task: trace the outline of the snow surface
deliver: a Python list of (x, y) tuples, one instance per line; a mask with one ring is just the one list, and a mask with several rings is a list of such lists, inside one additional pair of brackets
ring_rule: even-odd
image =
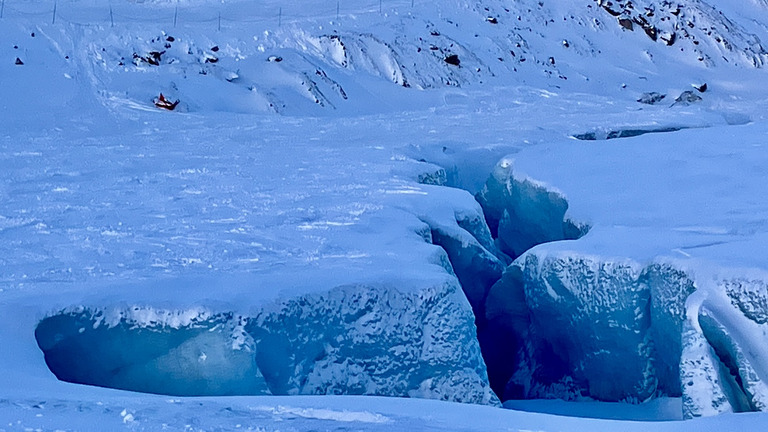
[[(491, 285), (509, 259), (533, 244), (493, 239), (474, 196), (497, 170), (567, 202), (566, 218), (589, 231), (582, 239), (538, 245), (518, 259), (578, 259), (636, 273), (657, 263), (681, 270), (698, 289), (686, 302), (661, 303), (651, 309), (677, 312), (663, 328), (680, 327), (683, 377), (697, 378), (692, 391), (682, 392), (680, 417), (656, 399), (618, 416), (623, 419), (663, 420), (766, 407), (764, 193), (767, 89), (764, 84), (765, 2), (718, 5), (691, 0), (677, 16), (659, 2), (641, 2), (659, 9), (654, 21), (662, 33), (695, 23), (672, 47), (641, 32), (623, 30), (616, 18), (592, 1), (370, 2), (332, 4), (190, 0), (105, 3), (93, 0), (56, 3), (5, 0), (0, 21), (0, 315), (0, 430), (159, 430), (338, 430), (350, 426), (363, 430), (715, 430), (762, 429), (768, 421), (764, 414), (728, 414), (685, 422), (644, 423), (572, 418), (434, 401), (364, 397), (174, 397), (126, 392), (57, 381), (41, 352), (72, 331), (71, 341), (106, 332), (73, 352), (105, 355), (86, 361), (87, 371), (130, 362), (115, 387), (185, 395), (204, 394), (313, 393), (386, 394), (493, 404), (475, 330), (510, 311), (489, 308), (503, 284)], [(138, 335), (159, 334), (172, 339), (175, 330), (185, 335), (166, 353), (138, 362), (129, 347), (152, 348)], [(562, 408), (546, 401), (538, 411), (607, 418), (612, 406)], [(61, 327), (35, 337), (40, 321), (65, 317), (86, 318), (86, 326)], [(693, 104), (672, 103), (682, 92), (706, 82), (709, 89)], [(176, 112), (158, 111), (151, 102), (160, 92), (181, 102)], [(264, 351), (247, 384), (226, 382)], [(596, 363), (616, 375), (628, 363), (616, 356)], [(668, 96), (655, 106), (637, 103), (644, 93), (656, 91)], [(608, 137), (677, 129), (622, 139), (582, 141), (573, 136)], [(722, 384), (733, 372), (722, 369), (727, 356), (743, 383)], [(373, 307), (353, 299), (375, 292)], [(443, 61), (450, 54), (459, 55), (459, 68)], [(675, 332), (659, 332), (654, 337), (675, 340)], [(145, 61), (162, 50), (157, 66)], [(203, 380), (190, 390), (191, 375)]]

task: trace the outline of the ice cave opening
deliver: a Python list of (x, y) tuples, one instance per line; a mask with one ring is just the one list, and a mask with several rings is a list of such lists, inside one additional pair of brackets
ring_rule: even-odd
[(49, 368), (60, 381), (150, 393), (182, 396), (268, 394), (266, 382), (259, 372), (255, 359), (255, 354), (248, 344), (239, 343), (229, 323), (232, 317), (225, 315), (197, 318), (178, 326), (159, 323), (144, 325), (124, 317), (113, 320), (106, 320), (103, 312), (78, 309), (45, 318), (36, 327), (35, 337)]

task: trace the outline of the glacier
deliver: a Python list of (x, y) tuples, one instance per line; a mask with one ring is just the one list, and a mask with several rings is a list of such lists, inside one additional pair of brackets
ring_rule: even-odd
[(347, 286), (335, 288), (324, 294), (303, 296), (265, 307), (263, 311), (251, 317), (208, 312), (203, 310), (166, 311), (135, 307), (128, 310), (71, 310), (46, 318), (37, 325), (35, 336), (50, 369), (60, 379), (69, 382), (152, 393), (186, 396), (336, 394), (355, 394), (422, 397), (468, 403), (499, 404), (487, 384), (485, 368), (474, 336), (473, 316), (463, 305), (455, 284), (447, 283), (424, 291), (421, 295), (409, 295), (387, 286)]
[[(627, 178), (619, 168), (612, 181), (604, 182), (610, 165), (602, 165), (605, 152), (634, 151), (635, 170), (643, 174), (644, 164), (661, 156), (665, 145), (672, 142), (679, 154), (698, 171), (713, 172), (723, 167), (708, 167), (694, 142), (727, 140), (729, 135), (697, 131), (684, 131), (692, 140), (674, 140), (674, 134), (652, 141), (634, 138), (651, 147), (637, 150), (630, 147), (595, 144), (602, 156), (579, 167), (577, 177), (562, 170), (548, 170), (585, 149), (560, 146), (558, 151), (542, 149), (532, 158), (503, 159), (478, 197), (491, 211), (491, 223), (499, 219), (500, 209), (511, 204), (518, 184), (536, 184), (541, 196), (556, 196), (543, 202), (561, 204), (548, 211), (549, 219), (539, 217), (516, 225), (520, 232), (529, 226), (540, 240), (506, 268), (501, 279), (490, 290), (485, 308), (488, 331), (478, 334), (485, 353), (492, 387), (502, 399), (554, 398), (641, 402), (664, 395), (683, 398), (683, 417), (687, 418), (724, 412), (765, 411), (764, 345), (768, 334), (765, 320), (766, 278), (755, 257), (742, 255), (761, 248), (762, 233), (744, 232), (736, 225), (758, 217), (745, 209), (745, 203), (733, 204), (731, 195), (721, 199), (727, 203), (719, 207), (730, 211), (727, 220), (714, 211), (699, 219), (713, 218), (701, 227), (688, 227), (693, 208), (718, 208), (698, 202), (715, 197), (679, 196), (666, 184), (676, 184), (689, 174), (679, 165), (673, 170)], [(644, 203), (643, 194), (662, 195), (661, 202), (674, 203), (655, 232), (647, 231), (643, 213), (630, 207), (616, 207), (615, 202), (625, 197)], [(566, 241), (562, 225), (583, 226), (578, 240)], [(759, 163), (747, 156), (731, 162), (734, 167)], [(600, 171), (601, 184), (590, 184), (589, 170)], [(532, 182), (526, 172), (542, 173), (544, 181)], [(503, 245), (506, 233), (499, 228), (497, 241)], [(579, 208), (581, 198), (591, 201), (588, 206)], [(738, 184), (758, 180), (747, 175)], [(735, 228), (713, 228), (726, 222)], [(746, 205), (762, 205), (760, 201), (748, 200)], [(754, 139), (737, 145), (752, 147)], [(743, 267), (747, 261), (754, 261), (754, 268)], [(564, 199), (573, 190), (577, 198)], [(566, 185), (557, 190), (548, 184)], [(539, 205), (540, 212), (546, 212), (547, 205)], [(747, 126), (762, 131), (763, 126)], [(514, 241), (527, 236), (512, 236)], [(572, 223), (581, 219), (590, 223)]]
[[(484, 1), (336, 3), (310, 1), (293, 5), (268, 0), (257, 8), (240, 0), (151, 0), (108, 4), (94, 0), (61, 3), (2, 2), (0, 62), (0, 337), (0, 428), (40, 430), (141, 429), (294, 429), (601, 430), (761, 429), (767, 410), (765, 228), (766, 105), (763, 1), (716, 5), (710, 2)], [(517, 409), (580, 416), (642, 420), (693, 420), (653, 424), (556, 417)], [(181, 103), (173, 112), (158, 111), (151, 101), (161, 93)], [(644, 95), (663, 95), (655, 104), (640, 103)], [(691, 103), (672, 103), (681, 94)]]

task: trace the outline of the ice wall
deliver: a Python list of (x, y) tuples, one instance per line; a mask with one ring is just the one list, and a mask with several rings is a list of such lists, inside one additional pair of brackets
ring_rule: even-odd
[(485, 185), (476, 197), (483, 208), (487, 222), (502, 251), (511, 257), (516, 258), (535, 245), (552, 241), (579, 238), (588, 231), (588, 226), (577, 224), (565, 216), (569, 205), (564, 196), (553, 190), (524, 177), (518, 179), (513, 172), (513, 160), (505, 157), (497, 164)]
[[(68, 311), (47, 318), (40, 322), (34, 334), (49, 368), (62, 381), (152, 393), (184, 396), (213, 395), (268, 394), (268, 387), (256, 364), (253, 340), (243, 332), (242, 324), (230, 314), (211, 315), (201, 311), (180, 311), (176, 313), (157, 313), (153, 310), (136, 308), (128, 311), (110, 311), (82, 309)], [(185, 315), (190, 318), (185, 320), (167, 319)]]
[[(150, 308), (133, 308), (129, 310), (70, 310), (51, 316), (40, 323), (35, 334), (50, 369), (63, 381), (170, 395), (315, 394), (357, 394), (431, 398), (481, 404), (499, 404), (488, 385), (485, 368), (475, 336), (473, 317), (454, 282), (428, 287), (417, 293), (404, 293), (394, 287), (353, 285), (338, 287), (324, 293), (299, 296), (266, 306), (251, 317), (195, 311), (158, 313)], [(189, 315), (187, 320), (167, 319), (179, 315)]]
[(693, 288), (689, 280), (671, 267), (655, 264), (645, 268), (629, 261), (602, 260), (570, 253), (548, 255), (535, 249), (516, 261), (493, 288), (488, 298), (487, 317), (490, 327), (506, 329), (493, 342), (502, 346), (512, 333), (511, 343), (516, 346), (513, 361), (502, 371), (491, 370), (491, 383), (497, 391), (502, 391), (503, 399), (554, 397), (569, 399), (586, 396), (608, 401), (643, 401), (659, 393), (680, 395), (678, 367), (681, 349), (679, 340), (684, 314), (684, 301)]
[(646, 262), (585, 251), (580, 242), (564, 243), (558, 240), (579, 238), (587, 228), (567, 219), (568, 204), (560, 193), (512, 171), (512, 160), (501, 160), (478, 198), (486, 213), (486, 219), (500, 249), (516, 258), (487, 294), (478, 336), (487, 366), (490, 384), (501, 399), (550, 398), (574, 399), (587, 396), (598, 400), (641, 402), (662, 395), (683, 396), (683, 415), (687, 418), (737, 411), (765, 411), (768, 407), (768, 279), (762, 273), (753, 279), (743, 278), (738, 270), (724, 270), (729, 276), (712, 277), (713, 264), (652, 257)]

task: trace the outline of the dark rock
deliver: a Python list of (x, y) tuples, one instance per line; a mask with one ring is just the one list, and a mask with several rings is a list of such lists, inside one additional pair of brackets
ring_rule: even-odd
[(646, 35), (654, 41), (658, 40), (657, 39), (657, 31), (656, 27), (652, 26), (647, 26), (643, 28), (646, 34)]
[(15, 61), (15, 65), (24, 65), (24, 64), (21, 59), (17, 57)]
[(676, 33), (672, 33), (667, 36), (662, 36), (661, 39), (665, 42), (667, 46), (673, 46), (676, 41), (677, 35)]
[(273, 55), (268, 58), (269, 63), (270, 62), (275, 62), (277, 63), (282, 61), (283, 59), (283, 58), (279, 56), (275, 56)]
[(672, 105), (688, 105), (695, 102), (702, 100), (702, 98), (690, 90), (682, 92), (675, 100), (675, 103)]
[(603, 9), (613, 16), (618, 16), (622, 13), (621, 12), (613, 10), (607, 4), (603, 4), (605, 5), (602, 5)]
[(667, 95), (656, 92), (650, 92), (648, 93), (643, 93), (637, 101), (638, 102), (651, 105), (655, 104), (663, 100)]
[(697, 85), (692, 86), (695, 88), (693, 89), (695, 89), (701, 93), (703, 93), (707, 91), (708, 87), (707, 83), (703, 83), (703, 84), (697, 86)]
[(494, 24), (498, 24), (498, 22), (497, 18), (493, 17), (487, 17), (486, 19), (489, 23)]
[(452, 65), (458, 66), (460, 65), (460, 61), (458, 55), (454, 54), (453, 54), (446, 56), (444, 59), (445, 62)]
[(31, 34), (31, 37), (35, 38), (33, 37), (35, 37), (35, 33), (33, 31)]
[(219, 47), (217, 46), (215, 46), (211, 48), (212, 53), (213, 52), (217, 52), (219, 51)]
[(434, 31), (434, 30), (429, 33), (433, 36), (440, 36), (440, 33), (438, 31)]
[(206, 57), (205, 62), (206, 63), (216, 63), (220, 60), (218, 58), (214, 57)]
[(174, 42), (175, 40), (175, 38), (171, 36), (168, 36), (166, 39), (167, 42)]
[(633, 31), (633, 21), (627, 18), (622, 18), (618, 20), (621, 27), (627, 30), (632, 31)]

